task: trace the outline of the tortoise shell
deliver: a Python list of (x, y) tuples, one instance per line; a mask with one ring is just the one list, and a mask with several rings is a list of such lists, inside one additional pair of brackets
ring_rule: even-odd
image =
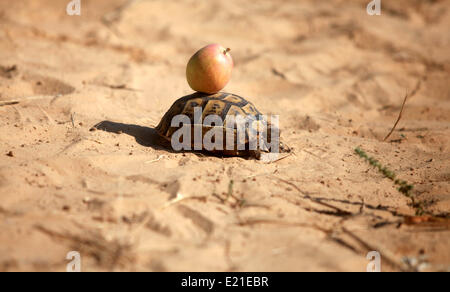
[[(224, 141), (226, 141), (226, 130), (227, 128), (226, 119), (228, 115), (236, 116), (240, 115), (244, 117), (253, 116), (258, 120), (262, 119), (262, 115), (252, 103), (237, 95), (222, 92), (210, 95), (204, 93), (196, 92), (196, 93), (182, 97), (175, 102), (163, 117), (156, 129), (157, 133), (170, 142), (172, 136), (179, 128), (171, 126), (172, 119), (178, 115), (186, 115), (191, 120), (191, 125), (195, 125), (194, 116), (194, 108), (199, 107), (202, 109), (202, 121), (209, 115), (218, 115), (224, 122), (222, 126), (224, 135)], [(217, 150), (211, 151), (218, 154), (234, 156), (252, 156), (258, 158), (260, 153), (261, 149), (255, 150), (249, 150), (249, 136), (248, 129), (246, 129), (245, 138), (246, 150), (238, 150), (236, 144), (233, 150), (223, 147), (224, 150)], [(213, 127), (202, 125), (202, 132), (203, 136)], [(270, 136), (270, 122), (266, 121), (260, 125), (268, 128)], [(236, 127), (233, 128), (234, 141), (237, 141)], [(194, 140), (190, 144), (194, 147)], [(193, 140), (194, 135), (191, 136)], [(202, 150), (205, 150), (202, 146)]]

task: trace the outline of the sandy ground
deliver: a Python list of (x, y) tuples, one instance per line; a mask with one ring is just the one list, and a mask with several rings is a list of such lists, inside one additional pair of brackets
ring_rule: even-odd
[[(231, 0), (82, 1), (82, 16), (66, 16), (66, 1), (0, 1), (0, 271), (65, 271), (68, 251), (80, 251), (83, 271), (366, 271), (366, 254), (373, 249), (381, 253), (383, 271), (420, 270), (450, 270), (450, 81), (450, 1), (383, 1), (382, 16), (367, 16), (365, 8), (369, 0), (354, 1), (253, 1)], [(184, 76), (186, 61), (197, 49), (213, 41), (231, 48), (236, 66), (226, 91), (246, 97), (263, 113), (280, 115), (282, 138), (295, 152), (281, 161), (271, 164), (239, 158), (223, 158), (193, 153), (177, 154), (161, 146), (153, 128), (176, 98), (191, 93)], [(414, 185), (415, 206), (389, 181), (353, 152), (357, 145), (395, 171), (399, 177)], [(406, 92), (411, 94), (396, 130), (386, 142), (382, 140), (394, 125)], [(420, 207), (428, 217), (412, 218)]]

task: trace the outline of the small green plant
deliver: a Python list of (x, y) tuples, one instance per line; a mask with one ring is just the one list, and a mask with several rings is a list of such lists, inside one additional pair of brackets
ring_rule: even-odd
[(233, 195), (233, 191), (234, 181), (232, 180), (231, 179), (228, 186), (228, 190), (227, 197), (231, 197)]
[(403, 180), (396, 178), (397, 177), (395, 173), (384, 166), (377, 160), (375, 158), (371, 157), (364, 151), (361, 148), (357, 147), (354, 152), (362, 158), (369, 162), (369, 164), (376, 168), (387, 178), (394, 182), (394, 184), (398, 186), (398, 191), (400, 192), (412, 200), (412, 205), (416, 210), (417, 215), (422, 215), (424, 212), (421, 203), (416, 203), (413, 194), (410, 192), (413, 190), (414, 186)]

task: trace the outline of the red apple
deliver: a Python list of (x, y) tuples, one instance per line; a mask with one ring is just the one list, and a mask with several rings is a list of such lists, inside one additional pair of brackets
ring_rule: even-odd
[(230, 80), (233, 67), (233, 62), (229, 48), (227, 49), (218, 44), (211, 44), (196, 52), (190, 59), (187, 65), (186, 72), (187, 81), (193, 90), (205, 93), (212, 94), (216, 93), (223, 89)]

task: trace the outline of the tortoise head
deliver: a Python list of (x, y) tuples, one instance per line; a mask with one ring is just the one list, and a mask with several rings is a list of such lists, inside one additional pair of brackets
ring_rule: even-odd
[(290, 147), (281, 141), (280, 142), (280, 146), (279, 144), (280, 149), (280, 153), (289, 153), (293, 150)]

